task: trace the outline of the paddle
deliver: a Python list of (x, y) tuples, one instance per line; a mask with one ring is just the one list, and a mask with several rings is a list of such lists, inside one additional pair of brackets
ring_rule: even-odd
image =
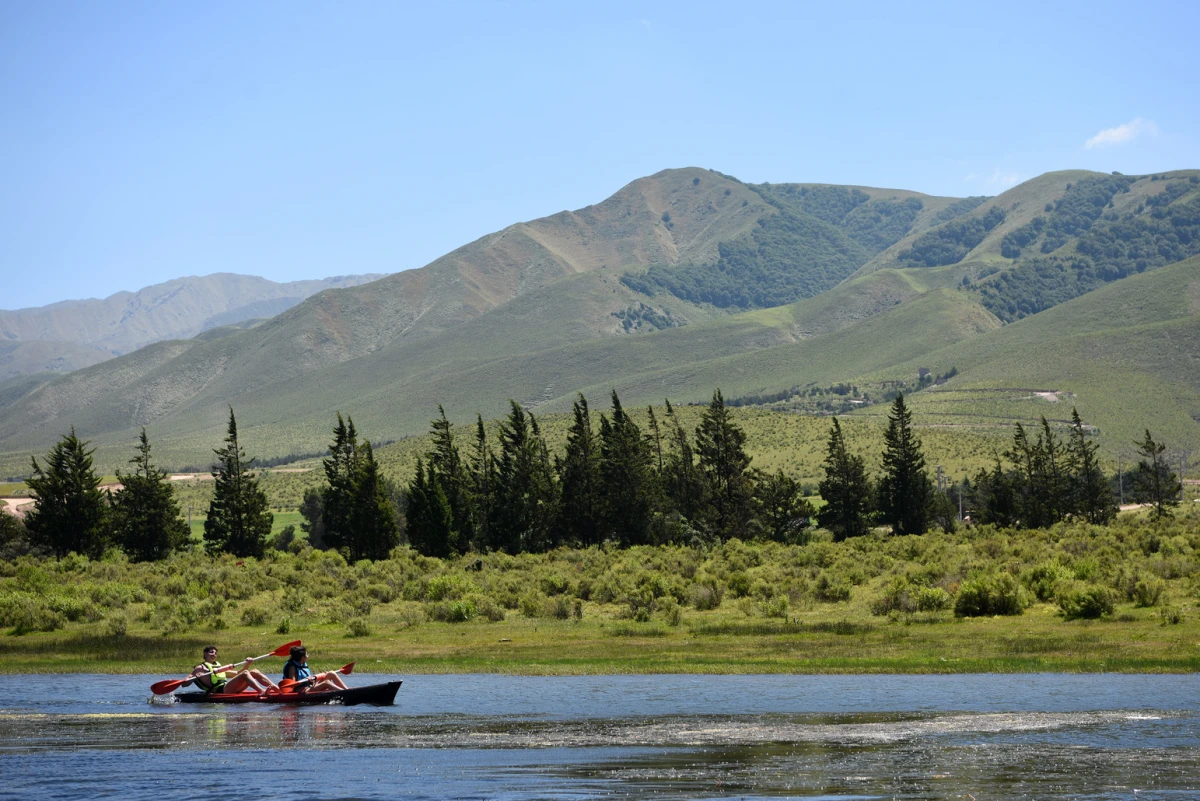
[(314, 675), (302, 680), (284, 679), (279, 683), (280, 690), (286, 692), (295, 691), (298, 687), (318, 681), (332, 673), (340, 673), (344, 675), (350, 675), (356, 663), (352, 662), (338, 669), (319, 674)]
[[(163, 695), (168, 694), (202, 676), (217, 672), (221, 672), (237, 665), (244, 664), (247, 660), (220, 667), (208, 673), (203, 673), (177, 680), (164, 680), (151, 685), (152, 692), (157, 695)], [(280, 646), (272, 652), (253, 658), (257, 660), (273, 656), (281, 657), (290, 655), (291, 648), (303, 644), (298, 640)]]

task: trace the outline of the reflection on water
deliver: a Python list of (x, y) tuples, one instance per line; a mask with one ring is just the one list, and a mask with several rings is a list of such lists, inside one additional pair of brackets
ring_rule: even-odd
[[(599, 797), (710, 798), (1112, 799), (1179, 799), (1200, 797), (1200, 681), (1193, 677), (738, 677), (553, 678), (469, 677), (407, 677), (397, 708), (277, 708), (150, 706), (136, 677), (89, 677), (75, 684), (60, 677), (0, 677), (0, 774), (0, 798), (210, 798), (216, 795), (323, 798), (588, 798)], [(1005, 707), (1003, 693), (1021, 689)]]

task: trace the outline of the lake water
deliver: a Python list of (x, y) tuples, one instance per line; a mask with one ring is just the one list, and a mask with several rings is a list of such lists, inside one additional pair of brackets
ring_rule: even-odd
[(1046, 675), (894, 676), (675, 676), (515, 677), (484, 675), (383, 677), (354, 675), (357, 685), (403, 677), (396, 707), (243, 708), (150, 704), (148, 685), (162, 676), (0, 676), (0, 798), (242, 799), (552, 799), (615, 798), (698, 799), (782, 798), (831, 799), (1200, 799), (1200, 676)]

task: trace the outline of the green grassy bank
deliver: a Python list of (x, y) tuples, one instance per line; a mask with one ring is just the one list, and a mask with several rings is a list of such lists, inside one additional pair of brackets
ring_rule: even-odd
[(1200, 513), (1183, 509), (1173, 521), (1154, 525), (1139, 515), (1125, 515), (1109, 528), (1067, 523), (1049, 530), (1013, 531), (983, 527), (915, 537), (870, 536), (836, 544), (820, 531), (805, 545), (732, 541), (716, 545), (570, 550), (537, 555), (473, 554), (445, 562), (398, 548), (388, 560), (349, 564), (339, 555), (299, 545), (296, 553), (269, 552), (262, 561), (184, 553), (160, 563), (134, 564), (117, 555), (101, 561), (20, 559), (0, 566), (0, 672), (120, 672), (177, 675), (197, 661), (202, 644), (217, 643), (225, 660), (261, 653), (289, 640), (304, 639), (316, 667), (331, 668), (355, 660), (358, 672), (490, 672), (536, 674), (655, 673), (909, 673), (1075, 671), (1186, 672), (1200, 670)]

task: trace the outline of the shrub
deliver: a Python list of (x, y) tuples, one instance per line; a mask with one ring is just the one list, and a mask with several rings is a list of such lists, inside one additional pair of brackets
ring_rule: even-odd
[(109, 616), (105, 622), (105, 634), (110, 637), (119, 638), (127, 635), (128, 621), (124, 614), (117, 613)]
[(1000, 615), (1017, 615), (1022, 613), (1027, 604), (1023, 591), (1016, 579), (1009, 573), (997, 573), (976, 578), (965, 582), (960, 586), (954, 609), (956, 616), (969, 617)]
[(814, 594), (818, 600), (829, 602), (847, 602), (851, 596), (851, 585), (845, 578), (832, 576), (823, 570), (818, 576), (814, 586)]
[(541, 617), (543, 609), (543, 598), (539, 594), (533, 593), (528, 593), (522, 595), (518, 602), (518, 609), (523, 616), (530, 618)]
[(917, 610), (916, 601), (914, 597), (914, 589), (904, 577), (896, 577), (887, 585), (882, 595), (870, 603), (870, 610), (873, 615), (881, 616), (896, 612), (908, 615)]
[(919, 587), (916, 592), (916, 603), (918, 611), (927, 612), (949, 610), (953, 604), (953, 598), (947, 591), (939, 587)]
[(349, 632), (349, 636), (354, 637), (366, 637), (372, 635), (372, 630), (367, 619), (360, 617), (350, 620), (348, 626)]
[(688, 590), (688, 598), (693, 607), (701, 612), (719, 607), (723, 599), (724, 587), (712, 579), (693, 583)]
[(1155, 614), (1160, 618), (1162, 625), (1177, 625), (1181, 623), (1183, 619), (1182, 610), (1177, 607), (1163, 607)]
[(682, 621), (682, 609), (678, 602), (672, 597), (669, 596), (662, 599), (658, 602), (658, 607), (667, 623), (673, 627), (679, 626)]
[(425, 599), (432, 601), (456, 600), (478, 590), (474, 584), (461, 576), (449, 574), (433, 578), (428, 584), (425, 591)]
[(1039, 601), (1047, 602), (1055, 598), (1057, 588), (1060, 583), (1071, 578), (1073, 574), (1056, 560), (1051, 560), (1040, 564), (1022, 574), (1022, 581)]
[(1158, 604), (1166, 588), (1166, 584), (1162, 579), (1143, 577), (1137, 581), (1133, 588), (1132, 599), (1137, 607), (1152, 607)]
[(789, 610), (789, 603), (786, 595), (777, 595), (762, 602), (762, 611), (764, 616), (770, 618), (786, 618)]
[(569, 580), (565, 577), (557, 573), (542, 576), (539, 581), (539, 587), (544, 594), (549, 596), (560, 595), (567, 592), (570, 586)]
[(259, 626), (265, 624), (268, 618), (268, 613), (263, 609), (256, 607), (247, 607), (242, 611), (241, 618), (241, 622), (243, 626)]
[(1112, 614), (1115, 606), (1113, 592), (1107, 588), (1091, 584), (1074, 584), (1062, 586), (1057, 598), (1058, 605), (1067, 620), (1080, 619), (1093, 619)]
[(729, 590), (735, 598), (740, 598), (745, 597), (751, 593), (752, 582), (748, 574), (743, 571), (735, 571), (729, 575), (727, 582)]
[(276, 629), (276, 633), (281, 634), (288, 634), (291, 629), (291, 621), (290, 617), (285, 616), (280, 621)]

